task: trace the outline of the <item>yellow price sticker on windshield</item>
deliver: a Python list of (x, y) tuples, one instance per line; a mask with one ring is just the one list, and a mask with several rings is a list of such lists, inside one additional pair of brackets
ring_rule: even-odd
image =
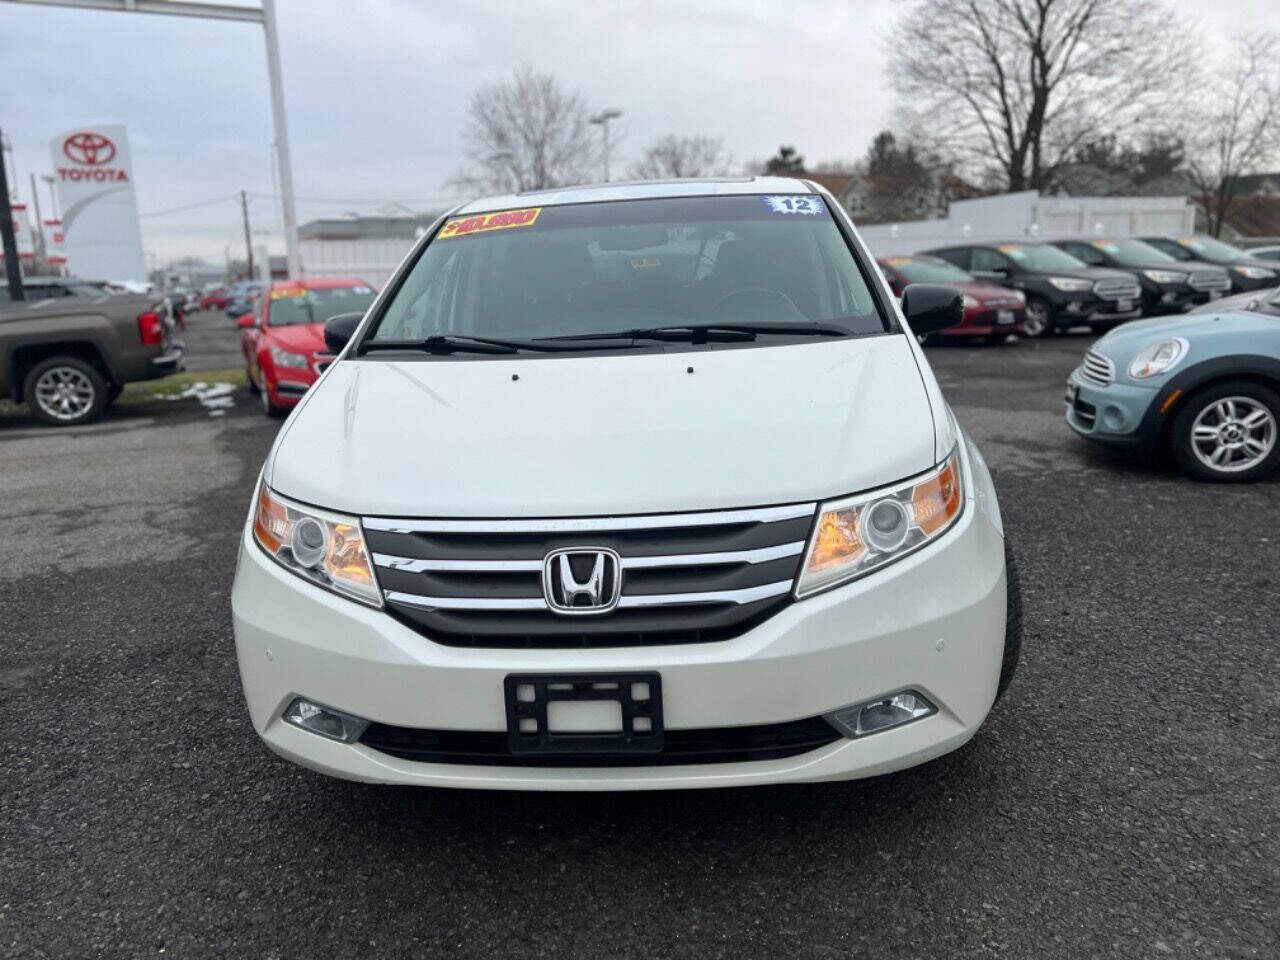
[(270, 300), (275, 300), (293, 298), (302, 298), (306, 296), (307, 292), (304, 288), (297, 288), (273, 289), (270, 294)]
[(522, 209), (454, 218), (445, 223), (438, 234), (438, 238), (447, 238), (497, 230), (529, 226), (533, 225), (541, 212), (541, 208)]

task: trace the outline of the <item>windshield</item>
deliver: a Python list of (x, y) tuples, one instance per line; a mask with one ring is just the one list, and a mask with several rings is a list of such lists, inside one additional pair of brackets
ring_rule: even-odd
[(884, 262), (911, 283), (953, 283), (974, 281), (974, 277), (958, 267), (943, 261), (938, 261), (903, 258), (895, 258)]
[(1175, 259), (1162, 251), (1142, 241), (1134, 239), (1123, 239), (1111, 241), (1094, 241), (1092, 245), (1110, 256), (1115, 262), (1125, 265), (1134, 265), (1154, 263), (1176, 263)]
[(868, 285), (823, 199), (810, 194), (780, 196), (724, 196), (621, 201), (551, 206), (456, 217), (445, 223), (412, 268), (371, 334), (372, 341), (420, 340), (431, 337), (457, 336), (531, 339), (580, 336), (664, 327), (717, 324), (822, 323), (853, 335), (886, 331)]
[(1230, 262), (1248, 257), (1245, 252), (1237, 248), (1210, 237), (1204, 236), (1196, 236), (1179, 238), (1178, 243), (1184, 247), (1194, 251), (1199, 255), (1218, 261)]
[(1004, 244), (996, 248), (1026, 269), (1042, 271), (1086, 268), (1085, 263), (1055, 247), (1047, 245)]
[(301, 324), (322, 323), (335, 316), (347, 313), (364, 313), (375, 297), (373, 289), (366, 285), (353, 286), (312, 289), (308, 288), (288, 288), (272, 290), (270, 294), (270, 306), (268, 314), (268, 325), (272, 327)]

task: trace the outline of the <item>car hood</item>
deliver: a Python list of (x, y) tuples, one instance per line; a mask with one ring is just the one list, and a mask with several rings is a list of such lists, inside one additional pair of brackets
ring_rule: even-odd
[(964, 293), (982, 302), (990, 300), (1010, 300), (1018, 298), (1018, 294), (1008, 288), (991, 283), (979, 282), (962, 282), (953, 284)]
[[(1236, 343), (1251, 343), (1257, 352), (1262, 352), (1268, 343), (1280, 348), (1280, 319), (1264, 315), (1223, 309), (1219, 306), (1218, 312), (1172, 316), (1131, 321), (1116, 328), (1097, 341), (1092, 349), (1112, 359), (1119, 369), (1124, 369), (1132, 358), (1145, 347), (1163, 338), (1182, 337), (1189, 342), (1188, 358), (1180, 364), (1179, 370), (1220, 350), (1219, 342), (1230, 342), (1234, 353)], [(1153, 384), (1159, 380), (1144, 381)]]
[(914, 355), (902, 334), (794, 345), (657, 354), (403, 361), (360, 359), (335, 363), (287, 421), (264, 474), (272, 488), (301, 501), (357, 514), (440, 517), (584, 516), (714, 509), (817, 500), (884, 485), (922, 472), (934, 464), (934, 417)]
[(268, 342), (291, 352), (308, 354), (324, 351), (323, 324), (293, 324), (284, 326), (264, 328)]
[(1194, 315), (1205, 314), (1219, 314), (1229, 311), (1248, 311), (1254, 302), (1280, 301), (1280, 287), (1266, 289), (1259, 289), (1225, 297), (1196, 306), (1189, 313)]

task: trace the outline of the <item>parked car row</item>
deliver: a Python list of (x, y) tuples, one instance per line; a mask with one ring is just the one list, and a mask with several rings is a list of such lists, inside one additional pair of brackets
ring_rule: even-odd
[[(962, 244), (930, 249), (912, 256), (882, 258), (877, 262), (895, 292), (926, 274), (960, 286), (967, 294), (965, 324), (940, 336), (952, 338), (969, 336), (1002, 342), (1005, 333), (1019, 333), (1029, 337), (1043, 337), (1059, 329), (1085, 325), (1100, 333), (1139, 317), (1183, 313), (1236, 292), (1272, 287), (1280, 278), (1280, 262), (1263, 260), (1207, 236), (1170, 238), (1072, 238), (1052, 240)], [(993, 289), (1022, 298), (1013, 319), (987, 309), (999, 296)], [(992, 316), (1010, 327), (1004, 331), (991, 327)], [(947, 273), (944, 262), (956, 270)]]

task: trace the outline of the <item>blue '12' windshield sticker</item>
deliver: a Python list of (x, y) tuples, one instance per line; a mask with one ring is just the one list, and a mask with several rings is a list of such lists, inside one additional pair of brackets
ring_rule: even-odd
[(817, 196), (774, 195), (761, 197), (767, 207), (772, 213), (813, 215), (820, 215), (827, 212), (823, 200)]

